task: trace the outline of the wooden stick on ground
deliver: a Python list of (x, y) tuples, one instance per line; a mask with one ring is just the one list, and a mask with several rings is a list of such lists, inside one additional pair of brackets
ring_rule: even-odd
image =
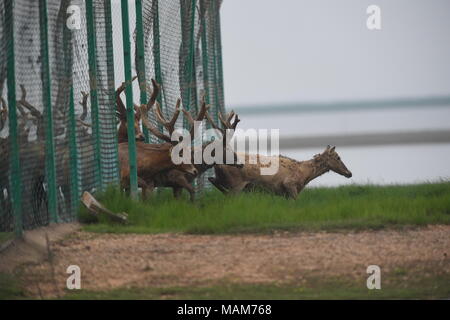
[(124, 212), (120, 213), (114, 213), (106, 208), (89, 193), (90, 192), (85, 191), (83, 194), (82, 198), (82, 202), (91, 213), (96, 216), (100, 214), (104, 214), (106, 215), (111, 219), (117, 222), (123, 223), (127, 223), (128, 221), (128, 214)]

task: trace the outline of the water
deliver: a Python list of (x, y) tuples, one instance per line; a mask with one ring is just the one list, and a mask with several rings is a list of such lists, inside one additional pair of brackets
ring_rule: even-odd
[[(425, 108), (333, 112), (298, 113), (275, 115), (263, 115), (259, 116), (247, 115), (241, 121), (240, 128), (244, 129), (253, 128), (280, 128), (280, 136), (311, 136), (337, 134), (344, 134), (412, 131), (446, 129), (450, 129), (450, 108), (434, 107)], [(360, 184), (406, 184), (426, 182), (432, 182), (450, 179), (450, 144), (426, 144), (421, 145), (399, 145), (341, 148), (336, 145), (336, 150), (352, 173), (353, 177), (349, 179), (332, 172), (326, 174), (310, 183), (314, 186), (335, 186), (355, 183)], [(281, 153), (298, 160), (304, 160), (311, 159), (313, 155), (323, 151), (323, 149), (305, 149), (303, 150), (287, 150)]]

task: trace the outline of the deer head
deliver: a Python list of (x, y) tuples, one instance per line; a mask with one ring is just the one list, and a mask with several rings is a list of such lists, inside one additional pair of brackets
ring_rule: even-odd
[[(125, 89), (128, 84), (125, 82), (123, 82), (120, 87), (116, 90), (117, 116), (120, 122), (118, 133), (118, 141), (119, 143), (128, 141), (128, 137), (127, 114), (126, 108), (120, 96)], [(144, 141), (145, 138), (141, 130), (140, 125), (141, 116), (140, 112), (134, 112), (134, 119), (135, 139), (138, 141)], [(130, 81), (132, 82), (138, 77), (136, 76)], [(158, 92), (154, 92), (152, 95), (154, 94), (158, 95)]]
[(335, 146), (332, 147), (328, 145), (324, 152), (320, 154), (315, 156), (314, 159), (319, 162), (328, 169), (333, 171), (348, 178), (352, 178), (352, 174), (350, 170), (348, 170), (344, 163), (342, 161), (340, 157), (335, 150)]

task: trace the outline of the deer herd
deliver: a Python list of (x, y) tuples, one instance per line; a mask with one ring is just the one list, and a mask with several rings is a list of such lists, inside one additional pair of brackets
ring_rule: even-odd
[[(258, 161), (265, 156), (233, 152), (233, 162), (227, 165), (222, 162), (194, 162), (175, 164), (171, 156), (173, 148), (181, 141), (170, 138), (175, 130), (176, 122), (181, 112), (189, 126), (189, 132), (193, 137), (195, 127), (204, 120), (219, 134), (224, 153), (234, 149), (228, 144), (240, 120), (233, 111), (226, 115), (218, 114), (219, 124), (213, 121), (203, 95), (200, 108), (195, 116), (181, 106), (181, 100), (177, 100), (172, 117), (168, 120), (164, 115), (158, 102), (158, 97), (161, 92), (161, 86), (152, 78), (152, 90), (148, 103), (134, 106), (134, 134), (136, 142), (136, 152), (138, 185), (142, 190), (142, 197), (147, 198), (155, 187), (165, 187), (172, 188), (174, 197), (179, 199), (183, 189), (187, 190), (191, 201), (195, 201), (195, 193), (192, 182), (210, 169), (214, 168), (215, 176), (208, 179), (223, 194), (236, 194), (259, 189), (294, 200), (309, 182), (330, 170), (349, 178), (353, 175), (346, 167), (333, 147), (328, 146), (323, 152), (306, 161), (299, 161), (282, 156), (278, 156), (279, 170), (274, 175), (262, 175), (259, 169), (264, 161)], [(20, 147), (26, 144), (29, 152), (33, 153), (36, 165), (34, 170), (38, 180), (34, 183), (45, 192), (43, 185), (45, 172), (45, 149), (42, 144), (45, 139), (45, 123), (42, 113), (26, 101), (26, 89), (21, 85), (22, 96), (17, 105), (17, 111), (21, 115), (17, 130)], [(116, 101), (118, 125), (117, 133), (120, 170), (120, 184), (123, 191), (129, 189), (130, 173), (129, 159), (127, 110), (121, 98), (121, 94), (130, 83), (123, 83), (116, 91)], [(4, 138), (0, 137), (0, 208), (4, 203), (9, 183), (9, 152), (10, 142), (8, 137)], [(57, 156), (57, 165), (61, 167), (64, 177), (58, 177), (57, 183), (63, 191), (69, 187), (68, 178), (70, 169), (68, 152)], [(88, 94), (83, 92), (83, 112), (77, 120), (78, 127), (78, 135), (89, 135), (90, 125), (86, 123)], [(4, 128), (8, 117), (8, 109), (5, 100), (0, 98), (0, 131)], [(161, 141), (163, 143), (145, 143), (140, 124)], [(24, 125), (29, 121), (35, 122), (37, 139), (33, 142), (28, 141), (29, 129)], [(78, 152), (89, 154), (95, 152), (89, 140), (85, 145), (78, 145)], [(193, 160), (196, 147), (205, 150), (212, 141), (192, 148), (189, 157)], [(159, 126), (154, 126), (148, 117), (151, 110)], [(64, 198), (70, 202), (70, 196)], [(164, 128), (168, 134), (159, 129)]]
[[(152, 79), (153, 90), (151, 97), (146, 105), (135, 106), (135, 131), (136, 143), (138, 184), (142, 189), (143, 197), (147, 197), (154, 187), (169, 187), (173, 189), (174, 198), (179, 198), (184, 188), (189, 192), (191, 201), (194, 201), (195, 194), (192, 183), (195, 178), (201, 176), (207, 169), (214, 168), (215, 177), (210, 177), (209, 181), (224, 194), (237, 194), (243, 191), (250, 191), (258, 189), (266, 191), (289, 198), (296, 199), (298, 195), (309, 182), (330, 170), (349, 178), (353, 175), (347, 168), (333, 147), (329, 146), (322, 153), (315, 155), (313, 159), (306, 161), (299, 161), (279, 155), (279, 170), (273, 175), (262, 175), (260, 170), (261, 164), (269, 162), (257, 160), (266, 156), (234, 153), (233, 162), (225, 164), (222, 162), (193, 164), (193, 160), (185, 164), (176, 165), (172, 162), (170, 149), (180, 141), (172, 141), (171, 136), (175, 129), (174, 126), (180, 112), (180, 99), (176, 104), (174, 113), (170, 121), (166, 120), (157, 101), (161, 87)], [(187, 110), (181, 109), (190, 125), (190, 137), (194, 136), (193, 132), (195, 123), (206, 119), (214, 130), (218, 131), (221, 137), (224, 154), (230, 147), (229, 142), (240, 120), (232, 110), (228, 115), (219, 114), (220, 126), (213, 121), (203, 96), (200, 110), (194, 119)], [(121, 85), (117, 91), (118, 116), (120, 120), (119, 131), (119, 152), (121, 179), (122, 188), (127, 188), (129, 181), (129, 171), (127, 133), (126, 110), (120, 96), (125, 84)], [(161, 144), (147, 144), (142, 142), (143, 136), (140, 130), (139, 121), (153, 134), (165, 142)], [(150, 109), (154, 112), (157, 120), (170, 134), (166, 135), (150, 123), (147, 116)], [(203, 150), (212, 142), (206, 142), (200, 146)], [(192, 151), (191, 159), (195, 156)], [(255, 161), (248, 160), (256, 157)]]

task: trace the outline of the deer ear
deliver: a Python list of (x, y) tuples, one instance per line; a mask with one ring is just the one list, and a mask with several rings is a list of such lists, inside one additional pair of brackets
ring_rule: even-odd
[(335, 150), (335, 146), (333, 146), (330, 150), (330, 152), (334, 152)]

